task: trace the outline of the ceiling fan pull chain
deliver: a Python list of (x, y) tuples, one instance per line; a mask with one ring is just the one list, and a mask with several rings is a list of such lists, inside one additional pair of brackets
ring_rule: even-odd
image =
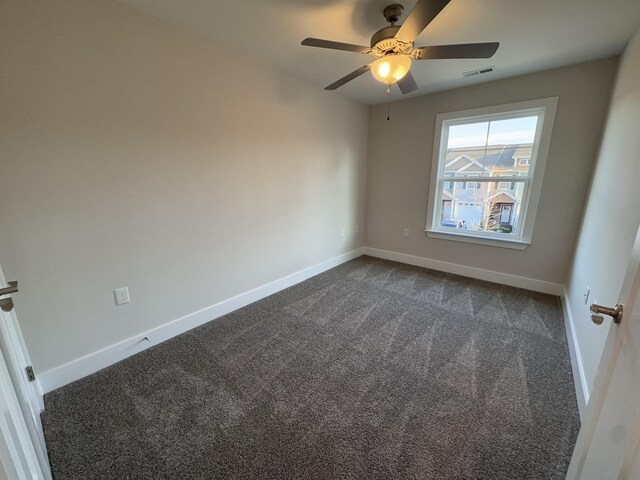
[(390, 107), (391, 89), (391, 85), (388, 85), (388, 87), (386, 91), (388, 95), (387, 108), (387, 121), (391, 120), (390, 119)]

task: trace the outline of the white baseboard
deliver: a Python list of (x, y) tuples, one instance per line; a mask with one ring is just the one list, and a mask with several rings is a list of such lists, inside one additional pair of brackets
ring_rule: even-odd
[(362, 247), (340, 255), (235, 296), (152, 329), (42, 373), (38, 375), (39, 386), (43, 393), (47, 393), (100, 370), (164, 341), (305, 280), (364, 254), (371, 256), (493, 282), (555, 295), (562, 297), (574, 377), (581, 380), (575, 383), (581, 415), (588, 396), (580, 352), (576, 339), (572, 318), (567, 306), (566, 293), (562, 285), (473, 267), (367, 247)]
[(501, 284), (558, 296), (564, 295), (564, 286), (560, 284), (504, 273), (458, 264), (400, 253), (373, 248), (365, 247), (364, 251), (366, 255), (445, 272)]
[(562, 303), (565, 322), (565, 326), (570, 354), (578, 407), (581, 419), (583, 419), (589, 398), (589, 390), (582, 360), (581, 350), (575, 328), (574, 318), (571, 311), (566, 288), (562, 297)]
[(364, 248), (358, 248), (273, 281), (162, 325), (153, 329), (122, 341), (90, 354), (49, 370), (38, 375), (41, 389), (46, 393), (105, 368), (146, 349), (224, 315), (296, 284), (364, 254)]

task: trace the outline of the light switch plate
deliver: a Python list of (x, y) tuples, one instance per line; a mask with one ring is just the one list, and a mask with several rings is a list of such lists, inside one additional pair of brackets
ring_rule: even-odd
[(122, 288), (115, 289), (114, 292), (115, 303), (117, 307), (118, 306), (128, 303), (130, 303), (130, 297), (128, 287), (120, 287)]

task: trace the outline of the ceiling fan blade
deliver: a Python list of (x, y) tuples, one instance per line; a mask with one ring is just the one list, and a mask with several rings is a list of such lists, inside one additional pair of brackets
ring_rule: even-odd
[(305, 38), (301, 43), (301, 45), (331, 49), (365, 54), (369, 52), (370, 48), (368, 47), (357, 45), (332, 41), (314, 38)]
[(412, 43), (433, 19), (446, 7), (450, 0), (418, 0), (418, 1), (398, 31), (395, 37), (398, 40), (405, 43)]
[(325, 90), (334, 90), (363, 74), (370, 70), (370, 65), (365, 65), (338, 80), (325, 88)]
[(489, 43), (457, 44), (453, 45), (445, 45), (423, 47), (413, 50), (418, 52), (417, 59), (423, 60), (428, 59), (449, 59), (472, 58), (489, 58), (493, 56), (499, 47), (499, 42), (491, 42)]
[(418, 86), (410, 71), (404, 77), (396, 82), (403, 95), (409, 93), (417, 89)]

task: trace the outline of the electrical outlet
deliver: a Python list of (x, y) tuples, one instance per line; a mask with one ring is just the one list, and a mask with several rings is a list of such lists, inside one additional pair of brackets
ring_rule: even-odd
[(409, 228), (404, 228), (403, 232), (403, 236), (405, 237), (409, 237)]
[(114, 295), (116, 307), (127, 303), (130, 303), (130, 297), (128, 287), (123, 287), (114, 290)]
[(341, 230), (341, 237), (343, 237), (344, 239), (345, 235), (345, 230), (343, 227)]
[(588, 303), (589, 298), (590, 294), (590, 287), (588, 286), (587, 285), (585, 294), (583, 295), (584, 299), (584, 305), (587, 305)]
[(355, 228), (355, 233), (357, 234), (359, 231), (359, 227), (356, 223)]

